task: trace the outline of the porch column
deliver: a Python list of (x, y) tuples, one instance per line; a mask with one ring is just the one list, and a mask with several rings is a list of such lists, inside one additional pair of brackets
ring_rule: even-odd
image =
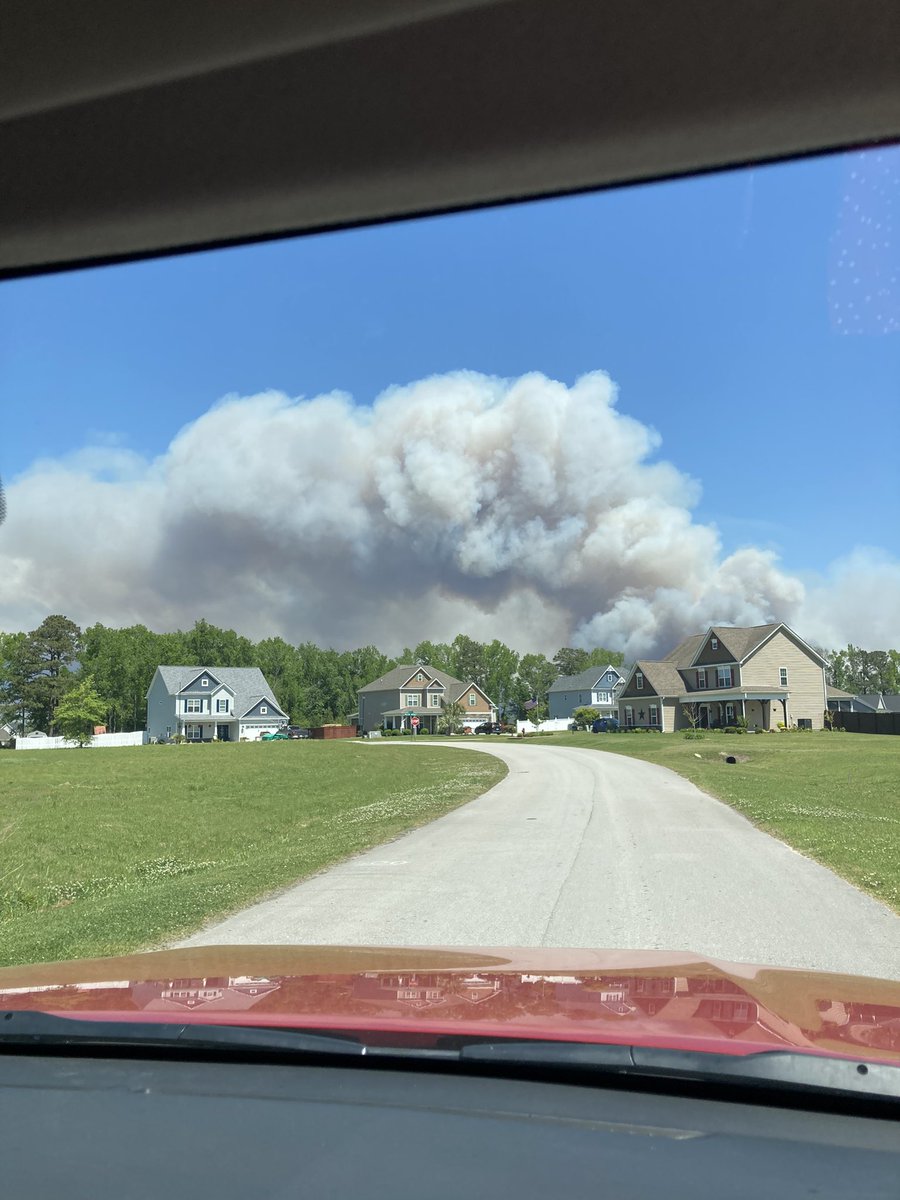
[(741, 702), (741, 712), (742, 720), (746, 722), (746, 699), (742, 697)]

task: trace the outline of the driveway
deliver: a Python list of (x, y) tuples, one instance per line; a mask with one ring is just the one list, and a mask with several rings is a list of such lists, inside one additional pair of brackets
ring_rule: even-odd
[[(424, 827), (356, 857), (194, 935), (180, 944), (293, 944), (533, 946), (683, 950), (729, 960), (900, 978), (900, 917), (822, 867), (755, 828), (743, 817), (666, 768), (610, 753), (583, 749), (483, 741), (441, 747), (449, 754), (461, 749), (494, 754), (508, 764), (509, 775), (486, 794)], [(419, 752), (415, 744), (365, 742), (350, 752), (378, 754), (384, 745), (408, 745), (408, 753)]]

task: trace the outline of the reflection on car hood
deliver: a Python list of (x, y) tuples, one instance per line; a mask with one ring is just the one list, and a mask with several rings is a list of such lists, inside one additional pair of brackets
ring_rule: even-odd
[(534, 1038), (697, 1049), (739, 1054), (768, 1049), (791, 1049), (900, 1063), (900, 984), (891, 981), (712, 961), (684, 952), (515, 949), (218, 946), (0, 969), (0, 1010), (29, 1009), (73, 1016), (343, 1030), (375, 1034), (382, 1043), (419, 1044), (437, 1036)]

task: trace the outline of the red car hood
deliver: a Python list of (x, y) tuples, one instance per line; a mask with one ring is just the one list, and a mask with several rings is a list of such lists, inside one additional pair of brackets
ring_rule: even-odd
[(681, 952), (498, 949), (218, 946), (0, 969), (0, 1010), (27, 1009), (86, 1018), (295, 1027), (363, 1032), (381, 1043), (422, 1044), (443, 1035), (564, 1040), (681, 1048), (740, 1054), (769, 1049), (790, 1049), (900, 1064), (900, 982), (712, 961)]

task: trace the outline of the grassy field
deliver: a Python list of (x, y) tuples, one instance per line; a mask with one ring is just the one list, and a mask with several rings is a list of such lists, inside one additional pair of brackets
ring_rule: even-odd
[(211, 917), (239, 908), (262, 895), (428, 821), (484, 792), (507, 773), (500, 760), (478, 754), (407, 753), (406, 748), (311, 741), (0, 753), (0, 965), (122, 953), (160, 943), (190, 931)]
[[(709, 732), (700, 740), (686, 739), (682, 734), (557, 734), (529, 739), (529, 744), (581, 746), (638, 757), (671, 768), (709, 793), (729, 803), (756, 824), (810, 857), (814, 858), (900, 912), (900, 737), (812, 732), (765, 735), (727, 735)], [(723, 754), (746, 756), (747, 761), (726, 765)]]

